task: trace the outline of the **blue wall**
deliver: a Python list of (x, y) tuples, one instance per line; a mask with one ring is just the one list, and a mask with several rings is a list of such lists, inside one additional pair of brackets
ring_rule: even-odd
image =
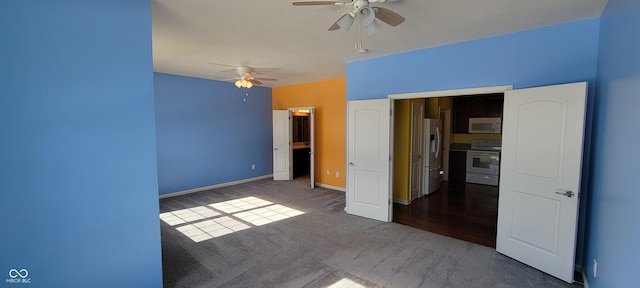
[[(590, 197), (587, 251), (585, 259), (586, 270), (590, 287), (628, 287), (637, 286), (637, 261), (640, 257), (640, 225), (638, 221), (640, 217), (640, 189), (638, 183), (640, 156), (640, 136), (639, 132), (640, 118), (638, 111), (640, 104), (640, 2), (636, 0), (610, 0), (601, 20), (599, 60), (598, 66), (592, 175), (592, 189)], [(597, 259), (598, 265), (597, 277), (593, 277), (593, 259)]]
[(502, 85), (514, 85), (514, 89), (572, 82), (590, 81), (590, 87), (595, 83), (599, 20), (592, 19), (495, 37), (421, 50), (355, 62), (347, 63), (347, 100), (386, 98), (388, 94), (468, 88)]
[(150, 2), (146, 0), (94, 1), (0, 1), (0, 138), (0, 217), (2, 221), (0, 241), (0, 284), (5, 286), (11, 269), (27, 269), (31, 284), (19, 287), (162, 287), (160, 232), (158, 210), (152, 62)]
[[(254, 86), (250, 89), (239, 89), (232, 83), (156, 73), (154, 77), (155, 81), (155, 93), (159, 188), (160, 194), (176, 192), (239, 180), (272, 174), (272, 105), (270, 88)], [(251, 170), (251, 164), (256, 164), (256, 170)]]

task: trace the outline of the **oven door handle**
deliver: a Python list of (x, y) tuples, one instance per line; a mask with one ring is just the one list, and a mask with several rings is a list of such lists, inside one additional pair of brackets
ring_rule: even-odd
[(469, 151), (468, 152), (469, 155), (478, 156), (499, 156), (499, 153), (495, 153), (489, 152), (490, 153), (485, 152)]

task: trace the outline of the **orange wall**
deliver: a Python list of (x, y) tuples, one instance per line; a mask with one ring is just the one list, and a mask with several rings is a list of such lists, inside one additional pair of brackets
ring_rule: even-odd
[[(346, 78), (286, 86), (272, 88), (272, 110), (283, 110), (296, 107), (315, 107), (315, 182), (336, 187), (345, 188), (346, 148)], [(325, 174), (329, 169), (329, 175)], [(335, 177), (338, 171), (339, 176)]]

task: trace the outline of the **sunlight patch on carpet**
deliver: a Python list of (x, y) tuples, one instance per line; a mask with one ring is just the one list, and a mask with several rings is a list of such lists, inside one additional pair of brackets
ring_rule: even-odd
[(361, 285), (358, 283), (354, 281), (347, 278), (343, 278), (329, 286), (326, 287), (329, 288), (365, 288), (366, 286)]
[(184, 209), (167, 212), (160, 214), (160, 219), (194, 241), (199, 242), (255, 227), (271, 223), (304, 214), (304, 212), (252, 196), (237, 199)]

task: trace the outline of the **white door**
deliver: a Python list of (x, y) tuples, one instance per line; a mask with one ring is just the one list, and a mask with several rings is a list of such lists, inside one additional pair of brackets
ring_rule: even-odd
[(423, 130), (424, 107), (423, 103), (417, 102), (411, 102), (411, 111), (412, 115), (411, 122), (411, 148), (410, 164), (411, 162), (410, 171), (410, 195), (409, 200), (412, 201), (422, 195), (421, 187), (421, 182), (423, 170), (423, 161), (422, 157), (423, 147), (422, 143), (423, 137)]
[(392, 220), (391, 197), (391, 152), (390, 137), (392, 105), (390, 99), (349, 101), (348, 105), (347, 172), (347, 192), (346, 207), (347, 213), (387, 222)]
[(503, 123), (503, 132), (498, 214), (497, 251), (567, 282), (572, 282), (573, 278), (582, 153), (587, 83), (579, 83), (509, 91), (505, 93)]
[(273, 110), (273, 180), (288, 180), (292, 179), (291, 160), (291, 148), (290, 141), (291, 135), (290, 112), (287, 110)]

